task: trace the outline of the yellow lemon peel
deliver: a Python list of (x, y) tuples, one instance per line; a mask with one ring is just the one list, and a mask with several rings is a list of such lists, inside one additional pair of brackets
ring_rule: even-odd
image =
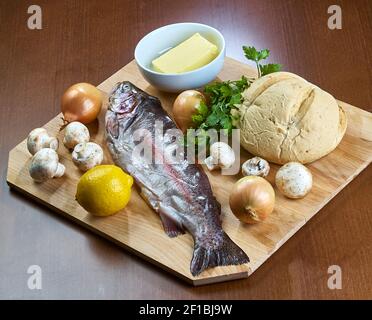
[(133, 178), (127, 174), (120, 168), (114, 165), (100, 165), (88, 170), (80, 179), (77, 188), (76, 199), (83, 208), (92, 214), (98, 216), (109, 216), (123, 209), (129, 202), (131, 194), (131, 188), (133, 184)]

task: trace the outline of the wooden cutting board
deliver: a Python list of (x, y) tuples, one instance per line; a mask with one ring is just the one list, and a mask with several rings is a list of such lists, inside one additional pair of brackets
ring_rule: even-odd
[[(255, 225), (242, 225), (232, 214), (228, 205), (229, 193), (234, 183), (240, 176), (222, 176), (217, 172), (208, 174), (215, 194), (222, 206), (223, 227), (233, 240), (249, 255), (251, 262), (245, 265), (218, 267), (206, 270), (199, 277), (193, 277), (189, 269), (193, 248), (193, 242), (191, 236), (187, 234), (171, 239), (165, 235), (158, 215), (148, 207), (135, 188), (127, 207), (116, 215), (105, 218), (93, 217), (78, 205), (74, 197), (78, 180), (81, 174), (72, 163), (70, 154), (61, 143), (59, 150), (60, 160), (66, 167), (66, 176), (40, 184), (34, 183), (27, 172), (31, 157), (27, 150), (25, 140), (10, 151), (7, 180), (11, 187), (96, 233), (194, 285), (200, 285), (248, 277), (329, 201), (372, 161), (372, 114), (345, 103), (339, 102), (346, 112), (348, 119), (348, 129), (340, 145), (332, 153), (308, 166), (313, 175), (314, 185), (312, 191), (304, 199), (296, 200), (287, 199), (277, 192), (275, 210), (265, 222)], [(103, 91), (108, 93), (118, 81), (128, 80), (147, 92), (160, 98), (164, 108), (169, 112), (176, 95), (159, 92), (143, 79), (134, 60), (98, 86)], [(240, 78), (242, 74), (254, 76), (254, 69), (227, 57), (219, 79), (224, 80)], [(97, 123), (90, 125), (92, 140), (105, 147), (104, 136), (104, 109)], [(62, 142), (62, 134), (59, 130), (62, 123), (60, 114), (43, 126)], [(273, 165), (268, 180), (273, 183), (278, 166)], [(106, 148), (104, 163), (112, 163)], [(248, 154), (242, 150), (241, 157), (242, 162), (249, 158)]]

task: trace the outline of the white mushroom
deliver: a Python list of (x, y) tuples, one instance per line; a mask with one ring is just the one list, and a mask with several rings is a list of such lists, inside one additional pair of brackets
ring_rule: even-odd
[(102, 163), (103, 159), (103, 151), (101, 147), (97, 144), (92, 142), (88, 142), (86, 143), (80, 143), (76, 145), (72, 153), (72, 158), (73, 162), (80, 170), (85, 172), (94, 167)]
[(243, 163), (242, 168), (242, 172), (244, 176), (258, 176), (265, 177), (269, 174), (270, 168), (269, 163), (265, 160), (259, 157), (254, 157), (250, 159)]
[(223, 169), (227, 169), (229, 168), (234, 164), (235, 160), (235, 155), (233, 149), (227, 144), (223, 142), (216, 142), (211, 145), (210, 150), (210, 156), (206, 158), (204, 162), (209, 170), (213, 170), (219, 168)]
[(298, 198), (302, 198), (311, 190), (312, 186), (312, 175), (310, 171), (306, 167), (300, 163), (296, 162), (289, 162), (283, 166), (277, 171), (275, 179), (276, 186), (278, 187), (279, 191), (289, 198), (293, 198), (294, 199)]
[(27, 140), (27, 147), (29, 152), (33, 155), (43, 148), (50, 148), (54, 150), (58, 149), (59, 142), (58, 144), (58, 139), (54, 137), (50, 137), (46, 129), (42, 128), (36, 128), (29, 133)]
[(63, 142), (67, 149), (73, 149), (77, 144), (87, 142), (90, 140), (90, 136), (88, 128), (83, 124), (79, 122), (71, 122), (66, 126), (65, 131)]
[(32, 158), (30, 167), (29, 172), (33, 180), (37, 182), (42, 182), (52, 178), (62, 177), (65, 171), (65, 166), (59, 163), (59, 159), (58, 155), (56, 151), (50, 148), (43, 148), (36, 153)]

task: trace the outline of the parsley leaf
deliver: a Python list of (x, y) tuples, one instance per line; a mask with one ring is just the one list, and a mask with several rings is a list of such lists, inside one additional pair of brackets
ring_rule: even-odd
[(246, 58), (249, 60), (256, 61), (258, 61), (258, 57), (259, 53), (254, 46), (250, 47), (244, 46), (242, 47)]
[(280, 71), (282, 66), (281, 64), (273, 64), (261, 65), (260, 63), (259, 67), (261, 75), (262, 76), (266, 75), (271, 73)]
[(271, 64), (263, 65), (259, 63), (261, 61), (268, 58), (271, 52), (267, 49), (258, 50), (252, 46), (252, 47), (243, 46), (242, 49), (243, 47), (244, 54), (247, 59), (255, 62), (257, 69), (258, 73), (258, 77), (260, 77), (270, 73), (280, 71), (282, 66), (279, 64)]

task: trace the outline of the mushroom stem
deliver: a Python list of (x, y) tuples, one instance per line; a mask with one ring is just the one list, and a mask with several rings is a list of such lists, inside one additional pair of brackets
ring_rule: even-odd
[(57, 178), (63, 176), (65, 172), (65, 166), (63, 164), (59, 163), (58, 164), (57, 169), (55, 174), (54, 177), (55, 178)]
[(50, 137), (48, 143), (47, 143), (49, 147), (50, 148), (54, 150), (57, 150), (58, 148), (59, 143), (57, 138), (53, 137)]
[(210, 156), (205, 159), (204, 162), (209, 170), (213, 170), (217, 168), (226, 169), (230, 168), (234, 163), (235, 161), (235, 155), (233, 149), (227, 144), (223, 142), (216, 142), (211, 145), (210, 150)]
[(210, 156), (205, 159), (205, 163), (208, 169), (211, 171), (217, 168), (218, 167), (218, 163), (216, 159), (215, 159), (211, 156)]
[(64, 174), (65, 170), (64, 165), (60, 164), (58, 155), (54, 149), (48, 148), (43, 148), (36, 153), (32, 158), (31, 163), (29, 168), (29, 172), (33, 180), (37, 182), (43, 182), (49, 179), (56, 177), (60, 177)]

